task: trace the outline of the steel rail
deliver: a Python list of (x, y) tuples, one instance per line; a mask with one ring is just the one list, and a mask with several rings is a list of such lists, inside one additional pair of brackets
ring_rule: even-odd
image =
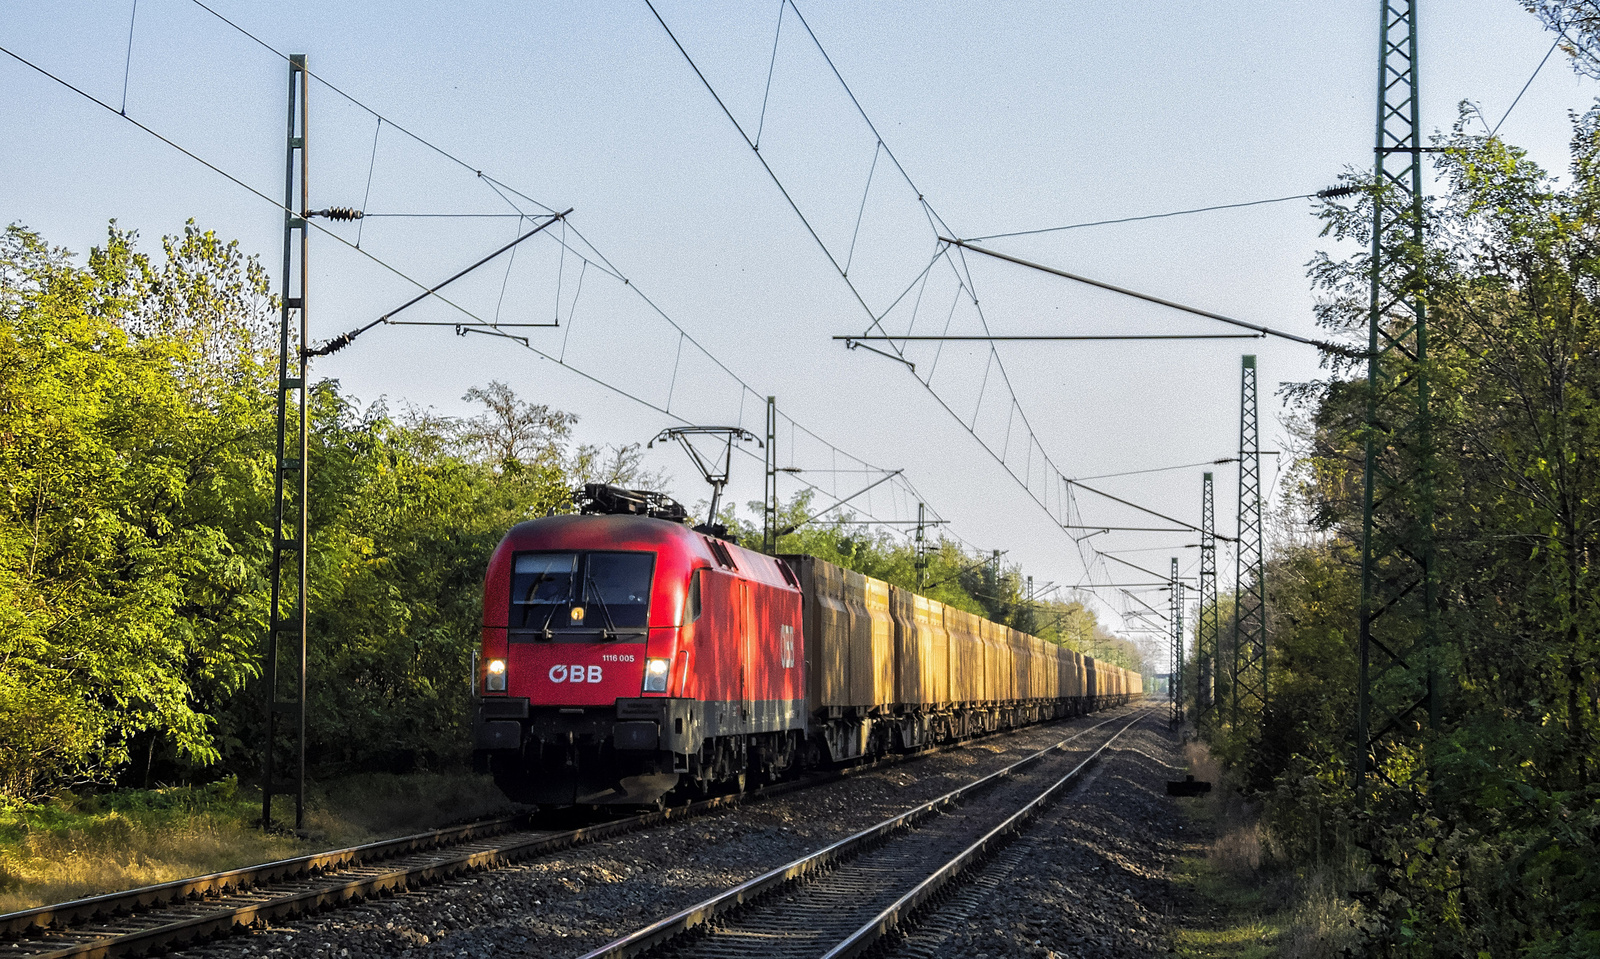
[[(519, 829), (528, 819), (521, 815), (463, 825), (0, 915), (0, 952), (30, 959), (119, 956), (168, 949), (222, 936), (264, 920), (294, 916), (442, 880), (465, 873), (501, 867), (520, 860), (730, 808), (960, 748), (996, 735), (1010, 735), (1031, 727), (1021, 725), (903, 754), (895, 754), (820, 774), (578, 828), (558, 831)], [(109, 925), (103, 930), (71, 928), (90, 921)], [(428, 857), (422, 862), (380, 864), (417, 856)]]
[[(642, 955), (725, 914), (866, 851), (897, 833), (1041, 760), (1087, 734), (1118, 721), (1120, 717), (1105, 720), (1007, 766), (912, 809), (867, 828), (787, 864), (780, 866), (583, 955), (580, 959), (622, 959)], [(1063, 783), (1072, 779), (1128, 728), (1145, 716), (1146, 709), (1140, 709), (1133, 719), (1065, 777), (1052, 785), (1045, 795), (1049, 795)], [(993, 843), (990, 832), (979, 843)], [(1017, 820), (1016, 814), (1005, 821), (1008, 825)], [(1025, 808), (1036, 808), (1037, 798)]]
[(1145, 717), (1143, 710), (1071, 770), (1024, 806), (930, 875), (846, 939), (823, 955), (822, 959), (845, 959), (861, 955), (905, 922), (962, 873), (979, 862), (1040, 813), (1056, 794), (1079, 776), (1093, 763), (1127, 730)]
[(245, 867), (18, 911), (0, 915), (0, 935), (9, 937), (52, 926), (58, 926), (202, 897), (354, 866), (367, 861), (390, 858), (512, 831), (526, 822), (526, 816), (518, 815), (463, 825)]

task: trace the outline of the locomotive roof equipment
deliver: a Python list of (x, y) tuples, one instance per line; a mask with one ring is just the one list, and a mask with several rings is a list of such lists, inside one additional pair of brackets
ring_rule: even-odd
[(574, 492), (574, 500), (583, 515), (637, 515), (687, 524), (687, 511), (683, 506), (664, 493), (646, 490), (631, 490), (605, 484), (591, 483)]
[[(713, 489), (708, 517), (702, 531), (721, 536), (726, 529), (718, 529), (716, 518), (722, 492), (729, 478), (733, 441), (755, 441), (758, 446), (764, 445), (753, 433), (740, 427), (732, 426), (686, 426), (665, 429), (647, 444), (647, 448), (652, 448), (655, 442), (675, 439), (684, 449)], [(716, 471), (714, 465), (715, 456), (709, 459), (693, 446), (691, 436), (709, 435), (722, 437), (725, 443), (720, 473)]]

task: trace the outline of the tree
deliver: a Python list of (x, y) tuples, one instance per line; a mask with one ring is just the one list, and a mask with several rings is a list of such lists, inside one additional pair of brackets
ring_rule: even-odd
[(616, 486), (629, 489), (664, 492), (671, 480), (664, 470), (648, 471), (643, 464), (644, 446), (636, 442), (622, 445), (610, 445), (603, 447), (583, 444), (576, 450), (568, 467), (576, 485), (596, 483)]
[(1560, 46), (1569, 57), (1575, 72), (1600, 79), (1600, 3), (1595, 0), (1533, 0), (1523, 5), (1534, 14), (1550, 29), (1560, 35)]
[(484, 412), (461, 423), (459, 437), (482, 461), (506, 471), (559, 468), (565, 456), (565, 449), (577, 416), (521, 400), (504, 382), (493, 381), (486, 387), (472, 387), (462, 398), (485, 406)]
[[(160, 737), (189, 762), (209, 762), (219, 755), (198, 690), (224, 697), (254, 676), (253, 637), (261, 623), (255, 513), (266, 488), (261, 459), (265, 404), (257, 385), (266, 359), (245, 349), (206, 351), (230, 329), (250, 328), (265, 291), (258, 268), (193, 225), (167, 249), (176, 255), (159, 269), (134, 251), (135, 236), (111, 226), (106, 246), (92, 252), (87, 269), (71, 266), (69, 255), (21, 227), (8, 227), (0, 251), (0, 551), (0, 726), (30, 735), (0, 737), (0, 781), (8, 796), (28, 797), (61, 781), (104, 779), (126, 763), (135, 736)], [(184, 296), (163, 301), (156, 291), (181, 284)]]
[[(1407, 250), (1408, 279), (1428, 305), (1440, 607), (1440, 725), (1430, 731), (1413, 715), (1405, 743), (1387, 753), (1358, 805), (1350, 774), (1365, 382), (1346, 367), (1298, 391), (1311, 447), (1295, 471), (1301, 509), (1316, 535), (1285, 540), (1269, 565), (1274, 692), (1263, 737), (1246, 748), (1223, 732), (1220, 745), (1300, 855), (1331, 851), (1316, 844), (1359, 835), (1367, 863), (1362, 898), (1372, 952), (1387, 954), (1588, 955), (1600, 947), (1600, 703), (1600, 605), (1592, 562), (1600, 529), (1600, 220), (1600, 106), (1574, 121), (1570, 181), (1564, 186), (1501, 139), (1467, 134), (1470, 106), (1434, 155), (1447, 189), (1427, 206), (1423, 245)], [(1338, 335), (1365, 328), (1370, 260), (1363, 253), (1313, 262), (1321, 322)], [(1374, 185), (1354, 177), (1364, 190), (1323, 208), (1327, 234), (1369, 250)], [(1404, 613), (1388, 610), (1385, 629), (1405, 629)], [(1385, 509), (1404, 511), (1415, 501), (1395, 498)]]

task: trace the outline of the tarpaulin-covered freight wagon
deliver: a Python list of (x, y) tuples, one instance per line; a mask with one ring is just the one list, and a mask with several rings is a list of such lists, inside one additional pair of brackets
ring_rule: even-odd
[(982, 702), (990, 699), (986, 679), (986, 664), (978, 617), (964, 610), (949, 606), (943, 608), (945, 625), (949, 639), (949, 664), (952, 702), (967, 704)]
[(897, 671), (897, 702), (905, 706), (922, 707), (942, 705), (950, 700), (949, 634), (944, 624), (944, 605), (896, 586), (889, 586), (890, 607), (895, 629), (895, 652)]

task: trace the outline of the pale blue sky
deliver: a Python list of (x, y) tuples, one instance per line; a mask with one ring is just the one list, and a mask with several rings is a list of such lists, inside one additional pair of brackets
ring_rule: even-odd
[[(318, 83), (311, 88), (312, 206), (363, 204), (373, 212), (505, 212), (510, 208), (472, 173), (480, 170), (556, 209), (575, 208), (572, 221), (617, 270), (751, 386), (826, 440), (908, 476), (963, 540), (1024, 563), (1040, 583), (1081, 580), (1081, 552), (902, 367), (830, 341), (867, 325), (864, 312), (643, 3), (215, 3), (214, 8), (280, 50), (307, 53), (312, 71), (468, 162), (466, 170), (383, 128), (373, 159), (375, 120)], [(1310, 192), (1332, 184), (1345, 165), (1370, 166), (1377, 52), (1377, 3), (802, 3), (801, 9), (911, 178), (953, 231), (970, 236)], [(140, 0), (128, 63), (129, 2), (57, 3), (2, 0), (0, 44), (120, 108), (127, 71), (127, 113), (273, 196), (282, 193), (284, 63), (187, 0)], [(1276, 384), (1318, 376), (1314, 351), (1278, 340), (1034, 345), (1001, 348), (1019, 402), (1056, 466), (1076, 477), (1229, 456), (1236, 448), (1239, 353), (1259, 354), (1268, 448), (1278, 448)], [(113, 217), (153, 241), (192, 217), (260, 254), (276, 276), (282, 214), (126, 123), (12, 61), (1, 57), (0, 214), (82, 254)], [(765, 88), (778, 4), (660, 2), (657, 8), (752, 134), (768, 97), (761, 151), (837, 254), (847, 253), (876, 145), (788, 13), (770, 92)], [(1313, 334), (1304, 265), (1323, 242), (1304, 202), (992, 242), (1006, 252), (1260, 323)], [(629, 289), (597, 270), (583, 270), (555, 244), (534, 242), (460, 287), (457, 300), (484, 315), (562, 320), (570, 329), (527, 331), (535, 345), (618, 385), (698, 422), (737, 420), (742, 394)], [(503, 340), (418, 328), (378, 330), (315, 368), (367, 401), (382, 395), (459, 414), (466, 389), (498, 377), (528, 398), (579, 413), (581, 439), (606, 444), (645, 440), (671, 421)], [(1552, 42), (1515, 0), (1423, 0), (1421, 46), (1424, 126), (1447, 128), (1464, 98), (1498, 119)], [(1214, 331), (1205, 322), (969, 258), (972, 281), (993, 332)], [(929, 259), (932, 233), (880, 155), (851, 270), (870, 303), (887, 302)], [(513, 236), (515, 219), (366, 221), (362, 247), (423, 281), (437, 281)], [(319, 339), (363, 323), (411, 296), (408, 285), (320, 236), (313, 244), (311, 322)], [(1501, 131), (1551, 167), (1563, 169), (1568, 110), (1585, 110), (1596, 94), (1555, 55)], [(1176, 516), (1198, 520), (1199, 469), (1104, 481), (1114, 492)], [(947, 350), (934, 381), (951, 405), (970, 411), (986, 361), (981, 351)], [(679, 451), (652, 452), (688, 503), (706, 490)], [(1195, 537), (1125, 533), (1095, 538), (1100, 549), (1154, 550)], [(1110, 503), (1082, 498), (1083, 515), (1094, 523), (1156, 525)], [(880, 516), (915, 516), (915, 500), (882, 486), (871, 502)], [(736, 463), (733, 501), (760, 497), (759, 465)], [(1234, 473), (1217, 468), (1220, 525), (1233, 526)], [(802, 441), (792, 452), (797, 466), (828, 469), (832, 455)], [(918, 330), (949, 308), (931, 279)], [(813, 481), (847, 494), (860, 475), (811, 473)], [(760, 410), (746, 393), (743, 425), (761, 430)], [(1168, 551), (1125, 556), (1164, 571)], [(432, 303), (415, 318), (456, 319)]]

